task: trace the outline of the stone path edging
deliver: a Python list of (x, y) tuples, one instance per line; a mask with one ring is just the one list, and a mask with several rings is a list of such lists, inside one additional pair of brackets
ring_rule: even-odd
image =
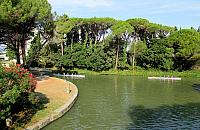
[(63, 81), (66, 82), (70, 83), (74, 88), (75, 88), (73, 92), (72, 90), (70, 93), (70, 96), (66, 103), (62, 106), (54, 111), (50, 116), (46, 117), (40, 121), (33, 125), (25, 129), (26, 130), (38, 130), (44, 127), (52, 122), (56, 120), (62, 116), (67, 112), (69, 111), (72, 106), (73, 106), (76, 101), (78, 97), (78, 88), (73, 83), (60, 79), (58, 79)]

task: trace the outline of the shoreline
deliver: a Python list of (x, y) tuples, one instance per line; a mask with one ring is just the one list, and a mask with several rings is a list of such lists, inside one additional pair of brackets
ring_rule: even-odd
[(50, 73), (48, 73), (44, 70), (43, 72), (48, 74), (45, 75), (53, 74), (51, 73), (55, 74), (59, 73), (62, 74), (75, 74), (92, 75), (114, 75), (131, 76), (135, 76), (152, 77), (166, 77), (168, 76), (173, 77), (190, 78), (200, 78), (200, 70), (191, 70), (179, 72), (180, 71), (164, 71), (152, 69), (147, 70), (143, 69), (127, 70), (114, 70), (114, 69), (102, 71), (94, 71), (85, 69), (81, 69), (75, 68), (71, 70), (66, 70), (60, 71), (54, 68), (46, 68)]
[(200, 70), (183, 71), (183, 72), (174, 71), (170, 71), (166, 72), (168, 71), (152, 70), (133, 70), (135, 71), (131, 70), (113, 70), (98, 72), (87, 70), (75, 69), (72, 71), (78, 72), (80, 74), (97, 75), (114, 75), (131, 76), (135, 76), (152, 77), (163, 77), (165, 76), (186, 78), (200, 78)]
[[(24, 129), (29, 130), (37, 130), (42, 128), (46, 126), (52, 122), (58, 119), (68, 112), (73, 106), (76, 101), (78, 97), (78, 88), (72, 83), (71, 82), (56, 78), (50, 77), (49, 79), (52, 80), (54, 80), (63, 84), (63, 82), (67, 85), (65, 86), (66, 90), (68, 85), (68, 88), (70, 85), (70, 89), (71, 91), (68, 96), (67, 99), (64, 104), (51, 112), (49, 116), (46, 116), (39, 121), (35, 123), (34, 124), (29, 126), (26, 128)], [(65, 94), (66, 94), (66, 91), (65, 90), (61, 90), (63, 91), (59, 91), (61, 92)], [(48, 81), (48, 80), (47, 78), (47, 81), (37, 81), (43, 83), (44, 83)], [(48, 97), (49, 95), (47, 94), (46, 96)], [(52, 102), (48, 103), (51, 104), (51, 103)], [(59, 93), (58, 95), (60, 95)]]

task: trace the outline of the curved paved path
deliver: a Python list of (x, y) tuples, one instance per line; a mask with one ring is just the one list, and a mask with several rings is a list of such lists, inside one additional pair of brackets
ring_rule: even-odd
[[(37, 84), (35, 92), (45, 95), (45, 96), (48, 100), (48, 103), (45, 105), (46, 109), (43, 113), (49, 113), (49, 116), (45, 117), (38, 121), (38, 118), (36, 121), (35, 117), (37, 117), (37, 112), (36, 114), (32, 119), (31, 124), (34, 123), (36, 123), (26, 129), (32, 130), (39, 129), (45, 126), (51, 122), (57, 119), (67, 112), (72, 106), (76, 100), (76, 99), (78, 95), (78, 91), (77, 87), (73, 84), (69, 82), (67, 82), (61, 79), (50, 77), (47, 78), (37, 82)], [(67, 92), (70, 90), (70, 93)]]
[(71, 83), (67, 82), (64, 82), (64, 80), (59, 79), (51, 77), (45, 80), (39, 81), (37, 82), (37, 86), (35, 91), (46, 95), (47, 98), (49, 98), (50, 102), (56, 102), (58, 101), (63, 104), (63, 102), (64, 104), (69, 97), (71, 95), (67, 93), (67, 89), (71, 88), (70, 89), (74, 92), (75, 87), (69, 84)]

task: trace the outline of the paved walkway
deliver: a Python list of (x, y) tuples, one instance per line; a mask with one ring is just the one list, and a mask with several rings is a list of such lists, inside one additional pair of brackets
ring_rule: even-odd
[[(31, 120), (31, 122), (26, 126), (31, 126), (31, 129), (35, 127), (36, 126), (43, 126), (41, 122), (45, 122), (46, 124), (50, 123), (48, 122), (49, 120), (45, 117), (50, 116), (47, 118), (52, 119), (51, 115), (54, 114), (54, 115), (58, 115), (53, 118), (53, 120), (64, 114), (63, 111), (65, 111), (66, 112), (69, 108), (70, 110), (71, 104), (75, 101), (73, 100), (77, 97), (78, 91), (76, 86), (70, 83), (60, 79), (51, 77), (47, 77), (37, 82), (37, 84), (35, 92), (40, 95), (40, 98), (44, 97), (43, 98), (48, 100), (46, 104), (45, 105), (45, 109), (42, 110), (37, 112), (33, 117)], [(68, 92), (69, 88), (71, 90), (69, 94)]]
[(46, 95), (46, 97), (50, 100), (48, 101), (52, 103), (55, 102), (60, 102), (61, 104), (65, 103), (68, 98), (69, 98), (70, 94), (67, 93), (67, 90), (70, 89), (73, 93), (74, 87), (67, 82), (64, 82), (64, 80), (59, 79), (51, 77), (49, 78), (47, 78), (41, 81), (38, 81), (37, 86), (35, 91)]

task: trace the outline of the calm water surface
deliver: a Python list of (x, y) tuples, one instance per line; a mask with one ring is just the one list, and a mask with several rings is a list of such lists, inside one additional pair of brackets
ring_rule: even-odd
[(123, 130), (146, 129), (195, 129), (200, 129), (200, 92), (194, 90), (193, 85), (196, 84), (200, 84), (200, 79), (184, 79), (181, 81), (171, 81), (149, 80), (146, 78), (141, 77), (125, 76), (86, 76), (86, 79), (78, 80), (70, 80), (78, 86), (79, 92), (79, 97), (76, 103), (72, 109), (64, 116), (58, 120), (44, 128), (43, 130)]

